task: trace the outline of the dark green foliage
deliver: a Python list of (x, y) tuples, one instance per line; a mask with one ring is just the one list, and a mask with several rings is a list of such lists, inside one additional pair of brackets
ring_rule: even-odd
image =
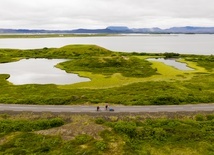
[(22, 155), (27, 154), (40, 154), (44, 155), (50, 152), (54, 152), (61, 144), (62, 146), (62, 141), (60, 138), (56, 137), (52, 137), (34, 134), (32, 133), (21, 133), (8, 142), (0, 146), (0, 153), (7, 154), (19, 155), (22, 154)]
[[(123, 136), (126, 143), (124, 149), (128, 152), (137, 154), (146, 150), (147, 149), (143, 147), (146, 143), (154, 147), (152, 148), (159, 148), (170, 145), (174, 147), (193, 147), (203, 142), (211, 143), (209, 144), (213, 145), (208, 147), (212, 150), (205, 150), (212, 154), (213, 150), (210, 148), (214, 147), (212, 142), (214, 139), (214, 124), (213, 120), (206, 119), (206, 116), (201, 115), (196, 115), (196, 120), (179, 120), (161, 119), (147, 120), (140, 123), (134, 120), (130, 121), (125, 121), (111, 122), (105, 123), (112, 127), (114, 131)], [(200, 121), (197, 120), (200, 118)]]
[(53, 85), (24, 85), (20, 86), (10, 85), (5, 80), (9, 75), (0, 75), (0, 83), (1, 87), (0, 92), (0, 102), (3, 103), (28, 104), (52, 104), (61, 105), (89, 103), (98, 103), (102, 102), (109, 103), (131, 105), (149, 105), (153, 104), (160, 105), (170, 104), (171, 105), (175, 104), (198, 103), (214, 103), (214, 94), (213, 90), (214, 86), (214, 75), (198, 75), (191, 79), (191, 81), (186, 81), (164, 82), (160, 81), (154, 82), (147, 82), (135, 83), (125, 86), (118, 87), (106, 89), (60, 89)]
[(212, 55), (208, 56), (199, 56), (189, 57), (185, 59), (188, 61), (190, 61), (197, 62), (198, 66), (199, 66), (203, 67), (209, 71), (213, 71), (214, 67), (214, 56)]
[(206, 115), (207, 120), (214, 120), (214, 114), (212, 115), (211, 113), (210, 115)]
[(177, 138), (180, 137), (179, 140), (189, 140), (189, 139), (193, 140), (195, 139), (206, 138), (207, 137), (203, 137), (205, 133), (205, 132), (209, 131), (205, 129), (209, 129), (210, 134), (212, 135), (214, 131), (212, 131), (208, 128), (213, 128), (212, 126), (213, 122), (203, 122), (189, 121), (169, 120), (150, 120), (149, 122), (145, 122), (139, 126), (135, 124), (137, 123), (131, 122), (120, 122), (112, 123), (112, 125), (115, 131), (119, 133), (123, 133), (127, 135), (131, 138), (135, 138), (143, 140), (149, 139), (151, 140), (155, 140), (162, 141), (167, 139), (168, 141), (173, 140), (178, 140)]
[(90, 136), (85, 134), (81, 135), (79, 135), (75, 137), (74, 143), (80, 145), (85, 144), (91, 141), (92, 140), (94, 139)]
[(103, 151), (107, 149), (107, 144), (103, 141), (97, 141), (95, 144), (96, 148), (99, 150)]
[[(102, 141), (95, 140), (94, 138), (88, 135), (77, 135), (74, 140), (66, 141), (57, 136), (47, 136), (40, 134), (24, 132), (22, 132), (17, 134), (12, 138), (8, 141), (3, 144), (0, 145), (0, 154), (7, 154), (20, 155), (29, 154), (44, 155), (51, 154), (49, 155), (56, 154), (64, 154), (68, 155), (79, 154), (79, 155), (86, 154), (92, 155), (97, 154), (103, 154), (103, 152), (108, 151), (107, 144), (106, 142)], [(82, 147), (83, 145), (87, 147), (86, 148)]]
[(102, 118), (98, 118), (94, 121), (96, 122), (94, 123), (101, 124), (105, 123), (105, 120)]
[(195, 116), (196, 121), (204, 121), (205, 120), (205, 116), (201, 115), (203, 114), (199, 114)]
[[(62, 140), (59, 136), (47, 136), (40, 134), (33, 133), (33, 131), (40, 130), (49, 129), (54, 127), (58, 127), (64, 124), (64, 122), (61, 118), (41, 119), (31, 120), (33, 119), (25, 119), (25, 120), (17, 118), (12, 118), (8, 115), (1, 115), (0, 124), (0, 140), (5, 139), (4, 137), (10, 136), (11, 138), (4, 142), (5, 143), (1, 142), (0, 147), (0, 154), (12, 154), (16, 155), (25, 154), (35, 154), (42, 155), (51, 154), (49, 155), (56, 154), (92, 154), (90, 155), (97, 154), (101, 154), (107, 150), (107, 146), (106, 142), (102, 141), (97, 141), (91, 136), (85, 134), (81, 135), (77, 135), (74, 140), (66, 141)], [(82, 144), (86, 146), (86, 148), (81, 148)]]
[(166, 58), (177, 58), (181, 55), (178, 53), (167, 53), (167, 52), (163, 54), (165, 57)]
[(135, 131), (136, 127), (136, 125), (137, 124), (133, 123), (128, 122), (130, 123), (124, 122), (117, 122), (113, 127), (115, 131), (119, 132), (120, 133), (124, 133), (130, 136), (130, 137), (134, 137), (136, 133)]
[(174, 105), (179, 104), (179, 102), (178, 98), (175, 98), (171, 96), (159, 96), (155, 98), (154, 99), (152, 102), (152, 104), (157, 105)]
[(58, 118), (53, 118), (55, 119), (47, 119), (31, 121), (27, 120), (14, 120), (6, 119), (0, 120), (0, 133), (7, 133), (19, 131), (27, 132), (31, 131), (47, 129), (55, 127), (61, 126), (65, 123), (64, 122), (62, 119)]
[[(79, 154), (77, 155), (87, 154), (91, 155), (96, 154), (103, 154), (103, 152), (108, 151), (107, 143), (104, 141), (100, 140), (96, 140), (92, 137), (88, 135), (82, 134), (84, 135), (80, 135), (76, 136), (74, 140), (68, 141), (68, 142), (64, 144), (60, 151), (61, 152), (67, 154)], [(86, 148), (82, 148), (83, 144)]]
[[(73, 140), (64, 140), (57, 135), (55, 136), (48, 136), (31, 132), (22, 131), (18, 132), (6, 133), (4, 137), (0, 137), (1, 142), (0, 147), (0, 154), (7, 154), (20, 155), (28, 154), (43, 155), (62, 154), (71, 155), (75, 154), (79, 155), (86, 154), (91, 155), (98, 154), (96, 155), (107, 154), (125, 154), (129, 155), (136, 154), (152, 154), (150, 153), (159, 154), (171, 154), (172, 152), (178, 154), (213, 154), (214, 150), (214, 146), (213, 142), (214, 138), (214, 123), (213, 114), (206, 115), (198, 114), (189, 119), (184, 117), (179, 119), (163, 119), (157, 118), (141, 119), (141, 117), (136, 117), (132, 116), (132, 118), (126, 117), (122, 117), (117, 121), (110, 121), (105, 115), (103, 125), (107, 126), (106, 130), (101, 131), (99, 139), (96, 139), (90, 135), (84, 134), (77, 135)], [(8, 125), (15, 127), (13, 124), (20, 123), (20, 119), (16, 119)], [(5, 119), (9, 120), (10, 116), (5, 115), (1, 115), (0, 119), (6, 118)], [(43, 120), (39, 119), (34, 121), (41, 122), (37, 124), (45, 124)], [(29, 127), (31, 126), (30, 121), (27, 123)], [(52, 121), (57, 120), (59, 118), (53, 118)], [(170, 152), (163, 152), (167, 149)], [(197, 120), (203, 116), (203, 119)], [(179, 150), (179, 152), (175, 151)]]
[(122, 73), (122, 75), (129, 77), (146, 77), (155, 74), (156, 70), (150, 67), (151, 63), (145, 60), (142, 60), (135, 57), (134, 57), (115, 56), (117, 57), (112, 57), (100, 58), (92, 57), (85, 59), (76, 59), (62, 63), (61, 64), (63, 67), (67, 72), (80, 71), (86, 71), (94, 73), (100, 73), (108, 75), (111, 75), (115, 73)]

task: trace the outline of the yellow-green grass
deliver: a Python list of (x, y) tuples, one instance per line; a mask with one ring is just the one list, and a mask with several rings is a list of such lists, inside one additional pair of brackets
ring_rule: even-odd
[(76, 73), (80, 76), (85, 77), (87, 77), (91, 79), (91, 81), (87, 82), (76, 83), (76, 84), (58, 86), (59, 88), (66, 89), (82, 88), (97, 89), (116, 87), (117, 87), (130, 84), (133, 83), (141, 82), (154, 81), (167, 81), (184, 80), (188, 80), (192, 78), (195, 74), (196, 73), (207, 73), (207, 71), (203, 68), (196, 65), (196, 63), (192, 62), (188, 62), (183, 60), (179, 60), (186, 63), (187, 63), (188, 67), (195, 69), (196, 70), (183, 71), (175, 68), (171, 66), (165, 65), (164, 63), (155, 61), (151, 61), (152, 63), (152, 68), (156, 68), (159, 75), (155, 75), (148, 77), (144, 78), (126, 77), (125, 77), (119, 73), (114, 74), (110, 76), (108, 76), (100, 74), (93, 74), (89, 72), (74, 72)]
[[(195, 72), (207, 72), (207, 70), (205, 68), (198, 66), (196, 62), (191, 61), (187, 61), (184, 59), (177, 59), (176, 61), (183, 63), (186, 63), (187, 65), (187, 67), (192, 68), (195, 70), (191, 71), (192, 73)], [(156, 58), (164, 58), (164, 56), (134, 56), (140, 59)], [(149, 61), (153, 63), (153, 67), (156, 68), (158, 68), (161, 62), (153, 61), (151, 60)], [(167, 65), (166, 65), (164, 66), (169, 66)], [(184, 71), (183, 71), (181, 72), (186, 72)], [(187, 72), (189, 72), (188, 70)]]
[(139, 78), (125, 77), (123, 76), (119, 73), (114, 74), (111, 76), (107, 76), (100, 74), (93, 74), (89, 72), (75, 72), (79, 74), (79, 76), (87, 77), (91, 79), (91, 81), (87, 82), (83, 82), (69, 85), (57, 86), (60, 88), (64, 88), (62, 89), (68, 88), (66, 89), (75, 88), (88, 88), (95, 89), (108, 88), (120, 86), (136, 82), (140, 82), (145, 80), (143, 78)]
[(151, 56), (148, 55), (144, 56), (133, 56), (140, 59), (144, 59), (145, 61), (145, 59), (154, 58), (164, 58), (164, 56), (153, 56), (149, 55)]
[(183, 147), (183, 146), (181, 147), (177, 146), (179, 147), (173, 146), (163, 146), (160, 148), (156, 148), (151, 146), (151, 145), (147, 145), (142, 148), (146, 149), (145, 148), (153, 155), (202, 155), (204, 150), (203, 150), (199, 147), (192, 148), (187, 146), (188, 147)]
[(205, 68), (198, 66), (196, 62), (191, 61), (187, 61), (183, 59), (178, 59), (177, 61), (182, 63), (186, 63), (188, 67), (192, 68), (195, 70), (193, 72), (197, 73), (198, 72), (205, 72), (206, 74), (207, 70)]

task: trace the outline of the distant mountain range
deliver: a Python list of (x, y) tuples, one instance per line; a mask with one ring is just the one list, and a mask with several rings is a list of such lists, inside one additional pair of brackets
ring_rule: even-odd
[(166, 34), (171, 33), (180, 34), (178, 33), (185, 34), (214, 34), (214, 27), (194, 27), (190, 26), (182, 27), (174, 27), (167, 29), (161, 29), (157, 27), (153, 28), (129, 28), (125, 26), (110, 26), (103, 29), (84, 29), (66, 30), (49, 30), (25, 29), (0, 29), (0, 33), (2, 34), (7, 33), (75, 33), (108, 33), (112, 34), (131, 33), (142, 33), (161, 34)]

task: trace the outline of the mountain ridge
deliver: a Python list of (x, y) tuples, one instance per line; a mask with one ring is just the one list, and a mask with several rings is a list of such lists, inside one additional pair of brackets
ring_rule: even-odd
[(54, 30), (36, 29), (6, 29), (0, 28), (0, 33), (3, 34), (9, 33), (7, 34), (16, 33), (27, 33), (25, 34), (32, 33), (75, 33), (111, 33), (115, 34), (126, 33), (156, 33), (161, 34), (170, 33), (174, 33), (195, 34), (214, 34), (214, 27), (201, 27), (193, 26), (177, 27), (173, 27), (166, 29), (162, 29), (157, 27), (149, 28), (129, 28), (125, 26), (109, 26), (103, 29), (86, 29), (82, 28), (70, 30)]

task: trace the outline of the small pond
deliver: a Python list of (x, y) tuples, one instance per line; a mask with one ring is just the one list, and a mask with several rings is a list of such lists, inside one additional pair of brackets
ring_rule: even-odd
[(171, 59), (157, 58), (148, 58), (150, 59), (146, 59), (150, 61), (155, 61), (162, 62), (167, 65), (172, 66), (175, 68), (179, 69), (180, 70), (195, 70), (193, 69), (189, 67), (188, 67), (186, 63), (177, 62), (176, 59)]
[(82, 82), (90, 81), (90, 79), (88, 78), (80, 77), (76, 74), (66, 73), (65, 71), (55, 67), (54, 66), (59, 63), (66, 61), (68, 61), (64, 59), (23, 59), (21, 60), (16, 62), (4, 63), (0, 63), (0, 74), (10, 74), (10, 79), (9, 77), (8, 81), (16, 85), (29, 84), (55, 84), (60, 85), (77, 83)]

